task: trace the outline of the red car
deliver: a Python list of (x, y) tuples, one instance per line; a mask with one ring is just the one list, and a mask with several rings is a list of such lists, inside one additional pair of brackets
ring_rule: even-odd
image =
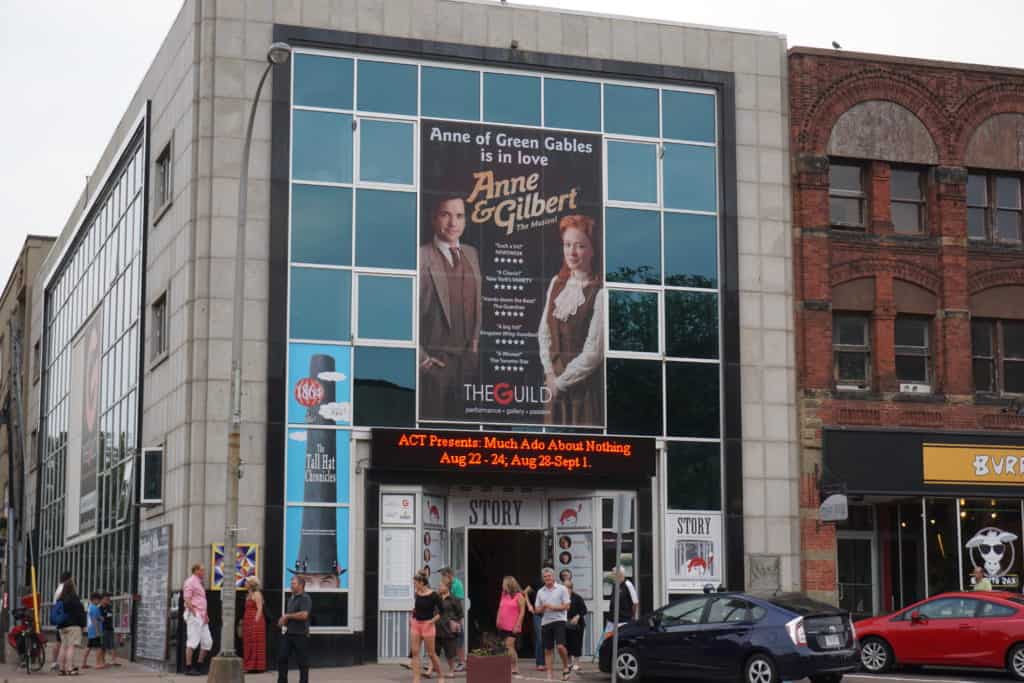
[(1024, 680), (1024, 598), (1016, 594), (997, 592), (955, 592), (940, 594), (912, 605), (894, 614), (858, 621), (855, 625), (861, 648), (861, 664), (869, 673), (883, 673), (898, 664), (1005, 669), (1017, 680)]

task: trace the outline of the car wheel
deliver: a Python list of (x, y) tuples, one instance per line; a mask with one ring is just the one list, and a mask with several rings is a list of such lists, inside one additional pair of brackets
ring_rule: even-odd
[(628, 683), (632, 683), (640, 681), (642, 676), (639, 658), (635, 650), (628, 648), (618, 650), (616, 664), (617, 679)]
[(1014, 679), (1024, 681), (1024, 643), (1018, 643), (1011, 648), (1007, 656), (1007, 670)]
[(809, 677), (810, 683), (841, 683), (844, 674), (825, 674), (818, 676), (813, 676)]
[(874, 674), (884, 673), (892, 667), (893, 663), (893, 654), (891, 648), (884, 640), (874, 637), (868, 637), (861, 644), (861, 650), (860, 657), (862, 667), (868, 672)]
[(765, 655), (761, 654), (754, 654), (746, 663), (744, 670), (743, 683), (778, 683), (779, 680), (776, 668), (773, 661)]

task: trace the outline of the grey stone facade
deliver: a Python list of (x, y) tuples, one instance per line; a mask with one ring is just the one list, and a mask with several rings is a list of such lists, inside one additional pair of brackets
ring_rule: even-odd
[[(782, 588), (799, 589), (798, 459), (796, 426), (785, 39), (779, 36), (548, 10), (479, 1), (433, 0), (187, 0), (96, 167), (96, 178), (112, 162), (137, 113), (151, 100), (150, 139), (151, 163), (169, 142), (173, 161), (173, 199), (166, 207), (150, 207), (145, 297), (147, 306), (166, 292), (170, 319), (170, 341), (167, 355), (151, 361), (149, 330), (146, 337), (142, 446), (165, 445), (164, 504), (141, 511), (141, 527), (174, 525), (172, 585), (184, 579), (190, 562), (208, 561), (210, 543), (222, 540), (224, 518), (224, 481), (228, 423), (232, 278), (239, 165), (246, 116), (276, 23), (505, 48), (515, 39), (521, 50), (735, 72), (736, 99), (742, 376), (743, 478), (746, 554), (779, 555)], [(250, 174), (246, 263), (241, 511), (242, 540), (263, 543), (264, 518), (270, 153), (270, 87), (265, 87), (256, 119)], [(70, 218), (52, 254), (60, 253), (85, 208), (81, 203)], [(42, 287), (33, 292), (33, 342), (37, 341), (42, 313)], [(55, 264), (53, 254), (42, 271)]]

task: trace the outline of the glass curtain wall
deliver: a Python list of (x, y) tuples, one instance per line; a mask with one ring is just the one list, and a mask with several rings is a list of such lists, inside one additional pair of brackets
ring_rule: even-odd
[(46, 607), (63, 571), (71, 571), (81, 594), (107, 590), (115, 596), (115, 620), (119, 629), (128, 627), (135, 572), (136, 534), (132, 504), (137, 446), (141, 282), (143, 273), (141, 258), (144, 217), (144, 137), (141, 129), (130, 143), (46, 287), (45, 298), (40, 441), (39, 586)]

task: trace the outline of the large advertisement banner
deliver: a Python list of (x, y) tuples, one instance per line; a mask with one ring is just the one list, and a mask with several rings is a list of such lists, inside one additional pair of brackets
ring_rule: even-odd
[(707, 583), (717, 587), (723, 580), (721, 556), (723, 545), (721, 513), (716, 511), (698, 512), (684, 512), (668, 511), (666, 515), (665, 534), (665, 557), (668, 591), (700, 591)]
[(435, 421), (604, 426), (602, 155), (601, 136), (513, 127), (425, 120), (421, 124), (421, 221), (419, 263), (419, 419)]

